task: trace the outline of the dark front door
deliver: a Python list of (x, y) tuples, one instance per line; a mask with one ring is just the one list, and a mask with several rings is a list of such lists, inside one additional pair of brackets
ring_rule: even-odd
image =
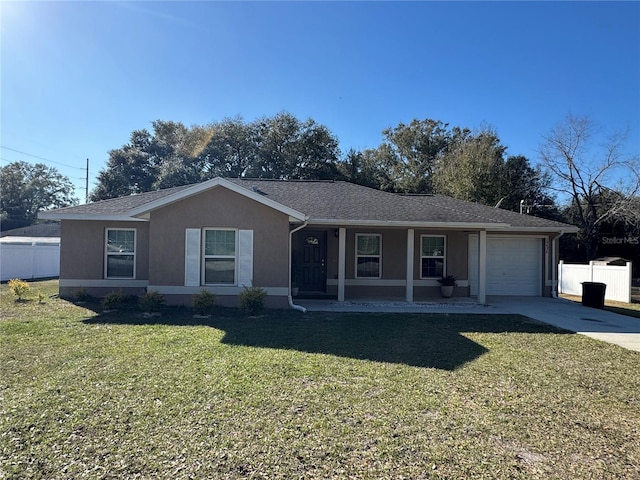
[(326, 231), (301, 231), (299, 234), (299, 256), (300, 268), (298, 282), (300, 292), (326, 292), (326, 264), (327, 242), (327, 235)]

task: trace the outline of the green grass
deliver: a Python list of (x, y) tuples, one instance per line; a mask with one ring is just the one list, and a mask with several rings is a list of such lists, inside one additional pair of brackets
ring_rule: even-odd
[(611, 312), (633, 317), (640, 318), (640, 304), (611, 305), (605, 304), (605, 309)]
[[(640, 318), (640, 302), (634, 297), (631, 303), (620, 302), (611, 300), (605, 300), (605, 310), (615, 313), (636, 318)], [(581, 302), (582, 300), (581, 296), (562, 294), (561, 297), (574, 302)]]
[[(220, 309), (209, 319), (197, 319), (186, 309), (165, 309), (161, 317), (145, 317), (134, 309), (102, 314), (96, 304), (77, 305), (55, 298), (56, 281), (32, 283), (32, 300), (15, 302), (4, 284), (0, 290), (0, 479), (123, 478), (319, 478), (392, 479), (452, 478), (639, 478), (640, 455), (640, 354), (532, 322), (523, 317), (479, 315), (319, 314), (280, 311), (253, 318), (244, 317), (236, 311)], [(44, 303), (38, 303), (37, 293), (45, 295)]]

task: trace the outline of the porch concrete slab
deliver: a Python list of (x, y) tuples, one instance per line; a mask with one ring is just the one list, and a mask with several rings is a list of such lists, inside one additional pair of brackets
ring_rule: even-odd
[(356, 313), (358, 312), (405, 313), (490, 313), (491, 307), (478, 304), (475, 299), (467, 297), (453, 297), (448, 299), (437, 298), (432, 300), (416, 301), (412, 303), (397, 299), (367, 299), (349, 300), (342, 302), (335, 300), (294, 300), (295, 303), (304, 307), (309, 311), (346, 312)]
[(615, 344), (627, 349), (640, 352), (640, 319), (617, 314), (609, 311), (591, 308), (565, 299), (536, 297), (487, 297), (487, 305), (478, 304), (475, 298), (460, 297), (448, 299), (434, 299), (430, 301), (418, 301), (411, 303), (395, 299), (383, 300), (353, 300), (342, 302), (334, 300), (300, 300), (294, 302), (312, 311), (347, 312), (425, 313), (497, 314), (518, 314), (599, 340)]

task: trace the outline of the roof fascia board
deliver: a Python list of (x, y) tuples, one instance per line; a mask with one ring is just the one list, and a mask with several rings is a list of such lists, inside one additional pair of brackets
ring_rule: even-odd
[(422, 228), (440, 228), (463, 229), (467, 230), (474, 229), (503, 232), (507, 231), (516, 232), (557, 232), (562, 231), (566, 233), (574, 233), (578, 231), (578, 227), (572, 226), (563, 227), (557, 226), (523, 227), (512, 226), (505, 223), (484, 223), (462, 222), (418, 222), (420, 221), (406, 222), (399, 221), (357, 220), (323, 219), (312, 219), (308, 221), (308, 225), (318, 225), (322, 226), (331, 225), (354, 226), (381, 227), (399, 227)]
[(396, 221), (360, 220), (325, 219), (310, 219), (308, 222), (309, 225), (330, 225), (353, 226), (382, 227), (408, 227), (413, 228), (417, 227), (428, 228), (444, 228), (467, 229), (490, 229), (503, 230), (509, 227), (509, 224), (499, 223), (484, 223), (462, 222), (444, 222)]
[(112, 215), (88, 214), (78, 213), (80, 214), (66, 213), (56, 214), (52, 212), (42, 212), (38, 214), (38, 219), (57, 220), (74, 220), (117, 221), (140, 222), (148, 222), (149, 220), (145, 218), (136, 218), (126, 215)]
[(564, 227), (556, 226), (550, 226), (546, 227), (543, 226), (539, 227), (509, 227), (508, 230), (510, 231), (527, 232), (525, 231), (536, 232), (548, 232), (552, 233), (556, 232), (573, 233), (577, 233), (579, 230), (579, 228), (575, 226), (568, 226)]
[(221, 186), (271, 208), (302, 221), (306, 220), (306, 215), (293, 209), (259, 194), (220, 177), (215, 178), (193, 186), (133, 209), (128, 212), (132, 217), (143, 216), (152, 211), (167, 205), (187, 198), (216, 187)]

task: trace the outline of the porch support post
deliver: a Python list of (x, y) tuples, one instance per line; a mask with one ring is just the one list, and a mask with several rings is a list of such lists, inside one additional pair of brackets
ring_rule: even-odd
[(345, 298), (345, 281), (346, 259), (346, 228), (342, 227), (339, 230), (339, 234), (338, 271), (338, 302), (344, 302)]
[(487, 252), (487, 234), (486, 230), (481, 230), (479, 233), (479, 241), (478, 250), (479, 254), (478, 271), (478, 303), (482, 304), (486, 304), (486, 280), (487, 282), (486, 274)]
[(407, 247), (406, 270), (406, 300), (409, 304), (413, 302), (414, 276), (414, 244), (415, 242), (414, 229), (407, 229)]

